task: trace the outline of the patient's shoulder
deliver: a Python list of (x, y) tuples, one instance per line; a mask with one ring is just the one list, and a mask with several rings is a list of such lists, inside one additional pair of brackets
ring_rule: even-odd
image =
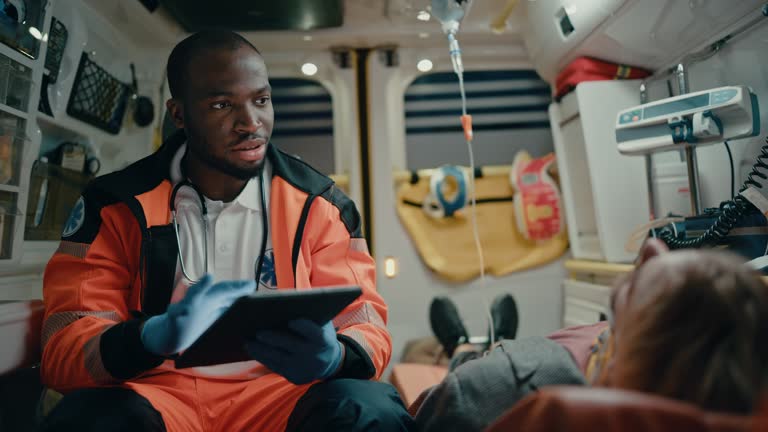
[(548, 338), (562, 346), (569, 352), (583, 373), (586, 369), (588, 361), (599, 336), (609, 329), (607, 321), (601, 321), (595, 324), (569, 327), (557, 331), (549, 335)]

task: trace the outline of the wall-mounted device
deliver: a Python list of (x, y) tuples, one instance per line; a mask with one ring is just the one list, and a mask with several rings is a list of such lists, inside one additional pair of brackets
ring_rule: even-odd
[[(619, 152), (626, 155), (648, 154), (663, 151), (681, 149), (691, 150), (695, 146), (724, 142), (728, 140), (757, 136), (760, 132), (760, 116), (758, 99), (751, 89), (745, 86), (726, 86), (668, 98), (619, 111), (615, 123), (615, 135)], [(766, 249), (768, 201), (761, 191), (764, 187), (761, 181), (768, 178), (765, 171), (768, 167), (768, 144), (766, 144), (736, 196), (732, 200), (721, 203), (718, 208), (707, 209), (702, 213), (651, 231), (653, 235), (660, 238), (672, 249), (712, 246), (727, 247), (750, 259), (760, 259), (763, 264)], [(742, 232), (732, 231), (738, 227)]]
[(760, 117), (756, 95), (747, 86), (727, 86), (668, 98), (619, 111), (615, 125), (615, 134), (619, 152), (626, 155), (637, 155), (672, 150), (678, 150), (690, 146), (720, 143), (726, 140), (742, 138), (759, 135), (760, 129)]

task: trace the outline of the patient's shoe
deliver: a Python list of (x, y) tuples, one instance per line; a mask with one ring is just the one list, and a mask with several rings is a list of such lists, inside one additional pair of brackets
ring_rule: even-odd
[(494, 338), (494, 342), (506, 339), (514, 339), (517, 332), (519, 319), (516, 302), (511, 294), (504, 294), (496, 297), (491, 306), (491, 315), (493, 320)]
[(454, 351), (458, 345), (468, 342), (469, 339), (467, 331), (458, 313), (456, 306), (449, 298), (440, 296), (433, 299), (430, 306), (429, 316), (432, 329), (434, 334), (443, 347), (449, 358), (452, 356)]

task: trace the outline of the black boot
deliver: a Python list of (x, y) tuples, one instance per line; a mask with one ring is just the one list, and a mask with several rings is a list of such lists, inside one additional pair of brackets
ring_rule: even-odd
[(454, 351), (458, 345), (468, 342), (469, 338), (468, 334), (458, 313), (456, 306), (449, 298), (440, 296), (433, 299), (430, 308), (429, 315), (431, 327), (434, 334), (443, 347), (449, 358), (452, 356)]
[(514, 339), (517, 332), (519, 320), (516, 302), (511, 294), (504, 294), (496, 297), (491, 306), (491, 314), (493, 321), (494, 339), (491, 343), (506, 339)]

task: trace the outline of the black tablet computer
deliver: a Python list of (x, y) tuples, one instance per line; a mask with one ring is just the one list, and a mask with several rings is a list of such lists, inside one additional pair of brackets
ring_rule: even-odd
[(246, 340), (257, 331), (266, 329), (285, 328), (289, 321), (302, 318), (309, 319), (321, 324), (331, 320), (348, 305), (362, 294), (361, 288), (356, 287), (317, 288), (302, 290), (283, 290), (258, 292), (240, 298), (187, 349), (175, 359), (175, 368), (182, 368), (212, 365), (250, 360), (244, 346)]

